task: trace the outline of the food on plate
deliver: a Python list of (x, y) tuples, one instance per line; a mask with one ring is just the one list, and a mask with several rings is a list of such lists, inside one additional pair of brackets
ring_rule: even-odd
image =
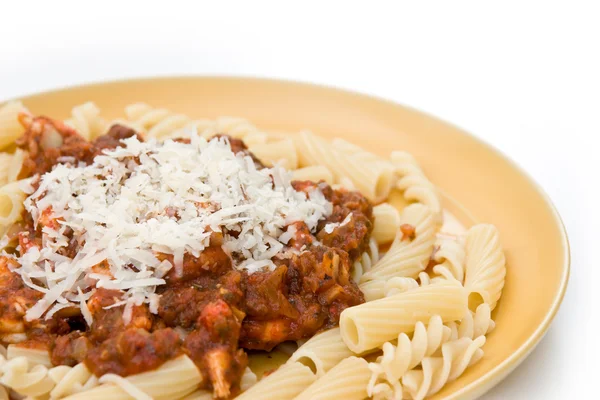
[[(497, 228), (482, 223), (459, 232), (445, 228), (442, 203), (436, 189), (411, 154), (395, 151), (386, 159), (339, 138), (329, 141), (308, 131), (286, 136), (265, 133), (244, 119), (225, 117), (214, 120), (195, 119), (141, 103), (129, 105), (122, 119), (106, 120), (94, 102), (76, 106), (67, 121), (30, 113), (19, 101), (0, 106), (0, 305), (0, 393), (52, 399), (246, 399), (423, 398), (432, 395), (482, 357), (486, 334), (495, 327), (490, 315), (501, 295), (506, 269)], [(248, 357), (288, 349), (290, 358), (279, 367), (257, 376)], [(405, 199), (401, 206), (391, 201), (395, 195)]]

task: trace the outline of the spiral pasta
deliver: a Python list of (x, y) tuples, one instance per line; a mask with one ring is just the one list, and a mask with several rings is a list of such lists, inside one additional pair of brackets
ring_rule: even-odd
[(476, 363), (482, 358), (483, 354), (481, 347), (485, 344), (486, 340), (484, 336), (480, 336), (475, 339), (471, 339), (467, 337), (447, 342), (442, 347), (441, 352), (441, 356), (424, 358), (421, 363), (421, 369), (414, 369), (407, 372), (402, 378), (402, 383), (404, 391), (409, 394), (410, 398), (414, 400), (421, 400), (438, 392), (446, 383), (454, 380), (460, 376), (464, 372), (466, 368)]
[(369, 242), (369, 246), (368, 250), (363, 253), (354, 263), (352, 267), (351, 273), (352, 277), (355, 282), (359, 282), (364, 273), (370, 270), (379, 260), (379, 251), (377, 243), (375, 239), (371, 238)]
[[(500, 297), (504, 285), (504, 281), (506, 273), (506, 263), (504, 254), (500, 243), (498, 229), (492, 225), (486, 224), (480, 224), (474, 226), (468, 230), (466, 240), (466, 263), (465, 286), (471, 294), (478, 294), (483, 302), (489, 305), (491, 310), (494, 309)], [(473, 311), (479, 304), (478, 298), (470, 295), (470, 307)]]
[(376, 387), (382, 384), (395, 388), (396, 391), (400, 390), (399, 382), (404, 374), (418, 365), (426, 357), (432, 356), (451, 338), (451, 329), (443, 324), (442, 318), (436, 315), (430, 318), (427, 326), (419, 321), (416, 325), (411, 339), (406, 333), (401, 333), (398, 337), (396, 345), (386, 341), (382, 348), (384, 354), (378, 358), (377, 361), (369, 364), (369, 368), (372, 374), (368, 387), (368, 392), (371, 397), (376, 393), (382, 391)]
[(439, 236), (434, 245), (435, 249), (432, 256), (432, 260), (438, 264), (433, 267), (434, 274), (441, 276), (447, 279), (455, 279), (462, 284), (464, 280), (465, 260), (465, 245), (456, 240), (449, 238)]
[(491, 310), (489, 305), (484, 303), (478, 306), (475, 312), (469, 311), (461, 321), (452, 321), (447, 324), (451, 331), (451, 339), (454, 340), (466, 337), (472, 339), (482, 336), (487, 335), (492, 332), (495, 327), (495, 323), (491, 317)]
[(392, 245), (387, 253), (376, 264), (372, 269), (364, 274), (361, 279), (361, 283), (373, 280), (386, 280), (396, 276), (417, 277), (419, 273), (425, 269), (428, 263), (434, 247), (435, 237), (439, 225), (431, 211), (426, 206), (419, 204), (413, 204), (404, 209), (402, 216), (402, 223), (414, 228), (414, 239), (404, 237), (403, 233), (399, 231)]
[[(457, 378), (483, 355), (482, 347), (495, 326), (491, 314), (501, 295), (506, 273), (506, 260), (501, 248), (497, 229), (491, 225), (475, 225), (464, 235), (453, 235), (455, 223), (442, 224), (442, 204), (436, 188), (412, 156), (403, 152), (393, 152), (389, 161), (341, 138), (329, 140), (304, 131), (293, 137), (263, 132), (245, 118), (198, 119), (143, 103), (134, 103), (125, 108), (125, 118), (105, 121), (95, 103), (89, 102), (74, 107), (66, 123), (91, 141), (114, 124), (126, 125), (146, 136), (161, 141), (198, 135), (207, 139), (220, 134), (242, 139), (252, 153), (267, 166), (282, 162), (296, 180), (325, 181), (333, 187), (359, 191), (373, 203), (374, 224), (367, 250), (352, 264), (350, 274), (366, 298), (366, 303), (347, 308), (341, 313), (339, 326), (299, 341), (300, 347), (286, 342), (277, 346), (278, 351), (287, 346), (288, 361), (257, 382), (257, 377), (248, 367), (241, 378), (239, 399), (312, 400), (338, 398), (346, 400), (421, 399), (437, 392), (448, 382)], [(203, 382), (202, 373), (187, 355), (169, 360), (156, 369), (124, 377), (114, 374), (97, 377), (83, 364), (53, 367), (47, 351), (11, 345), (6, 349), (0, 345), (0, 400), (10, 398), (10, 391), (31, 400), (171, 399), (210, 400), (214, 395)], [(27, 152), (13, 147), (0, 154), (0, 234), (20, 220), (26, 194), (21, 190), (31, 183), (17, 180)], [(19, 101), (0, 106), (0, 150), (9, 146), (24, 131), (18, 120), (28, 111)], [(3, 343), (16, 343), (27, 339), (24, 328), (1, 336)], [(407, 205), (401, 211), (393, 206), (398, 201)], [(10, 262), (5, 256), (0, 262)]]
[(375, 220), (372, 236), (374, 237), (378, 244), (385, 244), (393, 241), (395, 238), (401, 224), (401, 219), (400, 214), (396, 208), (386, 202), (373, 207), (373, 213)]
[(399, 151), (395, 151), (391, 153), (390, 159), (395, 168), (395, 171), (399, 177), (396, 185), (398, 189), (402, 190), (406, 199), (420, 203), (429, 207), (436, 216), (437, 219), (441, 221), (442, 217), (442, 212), (441, 201), (434, 185), (429, 181), (413, 156), (408, 153)]
[(175, 114), (164, 108), (156, 108), (144, 103), (135, 103), (129, 105), (124, 109), (128, 120), (144, 129), (149, 137), (161, 138), (177, 130), (182, 128), (191, 122), (191, 118), (181, 114)]
[(427, 322), (431, 315), (439, 315), (444, 322), (459, 320), (464, 316), (467, 310), (467, 295), (463, 287), (457, 283), (448, 282), (443, 284), (439, 284), (421, 287), (402, 293), (348, 308), (343, 311), (340, 318), (340, 329), (343, 340), (350, 349), (358, 354), (376, 348), (393, 339), (403, 332), (408, 333), (415, 329), (416, 322)]
[(372, 201), (379, 202), (385, 199), (391, 190), (393, 173), (391, 164), (385, 160), (373, 159), (364, 155), (365, 152), (350, 152), (340, 150), (323, 138), (308, 132), (301, 132), (296, 138), (296, 145), (298, 149), (300, 167), (319, 165), (324, 165), (332, 172), (337, 183), (342, 183), (345, 187), (344, 178), (349, 179), (353, 185)]
[(71, 118), (65, 121), (65, 123), (75, 129), (80, 135), (89, 140), (93, 139), (98, 136), (103, 134), (108, 128), (106, 121), (100, 117), (100, 109), (92, 102), (88, 102), (74, 107), (71, 112), (72, 116)]

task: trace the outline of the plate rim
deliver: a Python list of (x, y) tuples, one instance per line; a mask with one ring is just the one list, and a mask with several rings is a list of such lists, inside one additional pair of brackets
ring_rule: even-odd
[(560, 233), (561, 244), (564, 250), (564, 257), (561, 263), (562, 271), (558, 287), (554, 294), (552, 302), (542, 321), (531, 335), (513, 352), (504, 360), (495, 366), (485, 374), (460, 388), (448, 396), (449, 399), (464, 398), (474, 398), (487, 392), (501, 381), (517, 367), (535, 348), (545, 336), (561, 305), (567, 290), (571, 269), (571, 250), (566, 227), (555, 205), (547, 193), (535, 179), (523, 168), (501, 150), (458, 125), (423, 110), (376, 94), (362, 92), (344, 87), (320, 83), (315, 83), (305, 80), (297, 79), (277, 78), (255, 75), (201, 74), (156, 74), (152, 75), (103, 80), (92, 80), (88, 82), (60, 86), (37, 92), (29, 92), (17, 97), (0, 100), (0, 106), (12, 100), (19, 100), (25, 102), (30, 98), (113, 84), (140, 83), (158, 81), (177, 81), (189, 79), (198, 80), (249, 81), (285, 85), (301, 86), (305, 87), (331, 91), (341, 94), (364, 98), (373, 101), (408, 110), (430, 120), (434, 120), (450, 127), (473, 140), (498, 156), (524, 177), (529, 184), (536, 190), (549, 208)]

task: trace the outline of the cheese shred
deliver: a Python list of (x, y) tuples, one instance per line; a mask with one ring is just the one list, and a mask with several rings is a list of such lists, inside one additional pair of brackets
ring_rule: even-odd
[[(157, 286), (165, 284), (165, 276), (173, 269), (176, 276), (182, 276), (185, 255), (197, 256), (211, 244), (211, 235), (222, 234), (222, 248), (235, 260), (234, 267), (252, 272), (275, 267), (270, 259), (283, 250), (293, 232), (286, 234), (288, 225), (302, 220), (314, 234), (320, 220), (331, 214), (332, 206), (318, 187), (306, 193), (295, 191), (291, 184), (292, 174), (280, 166), (260, 169), (248, 154), (233, 152), (226, 138), (205, 139), (194, 135), (189, 143), (170, 140), (141, 142), (135, 137), (122, 140), (122, 146), (96, 157), (91, 165), (57, 164), (52, 171), (40, 176), (36, 190), (30, 189), (24, 206), (36, 225), (43, 225), (42, 247), (30, 247), (17, 260), (21, 266), (15, 270), (29, 286), (44, 293), (43, 298), (26, 312), (26, 319), (30, 321), (41, 317), (56, 304), (79, 307), (87, 323), (92, 324), (92, 314), (84, 302), (95, 288), (100, 287), (121, 290), (129, 316), (132, 305), (149, 304), (152, 312), (156, 312), (158, 303)], [(64, 256), (66, 247), (74, 241), (77, 245), (77, 254), (72, 258)], [(48, 215), (55, 224), (48, 224)]]

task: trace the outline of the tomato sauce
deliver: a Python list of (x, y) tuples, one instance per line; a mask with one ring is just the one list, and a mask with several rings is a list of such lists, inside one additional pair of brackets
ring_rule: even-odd
[[(295, 233), (288, 246), (293, 251), (273, 257), (275, 270), (251, 273), (233, 268), (235, 263), (220, 246), (221, 233), (213, 233), (210, 246), (197, 257), (185, 254), (182, 275), (177, 277), (172, 271), (165, 278), (167, 283), (157, 288), (160, 299), (157, 314), (151, 314), (147, 305), (133, 306), (131, 322), (124, 324), (124, 306), (112, 306), (120, 300), (120, 292), (98, 288), (87, 302), (94, 321), (88, 328), (77, 308), (63, 308), (48, 320), (42, 319), (27, 323), (23, 319), (25, 311), (43, 295), (23, 284), (19, 275), (9, 269), (10, 258), (0, 258), (0, 334), (5, 343), (18, 342), (22, 345), (48, 348), (53, 365), (75, 365), (83, 361), (95, 375), (114, 373), (125, 376), (158, 368), (163, 362), (186, 353), (196, 364), (204, 376), (207, 388), (212, 389), (218, 398), (228, 398), (239, 392), (240, 379), (247, 364), (245, 349), (268, 350), (285, 341), (306, 339), (323, 330), (337, 326), (340, 314), (346, 308), (364, 302), (364, 297), (350, 276), (351, 266), (367, 248), (373, 224), (372, 204), (358, 192), (334, 190), (325, 182), (292, 182), (296, 191), (305, 191), (318, 187), (333, 205), (333, 213), (319, 223), (317, 232), (314, 236), (303, 222), (295, 222)], [(25, 177), (46, 173), (58, 162), (90, 162), (105, 149), (116, 148), (122, 139), (138, 134), (125, 126), (114, 125), (107, 134), (89, 142), (61, 123), (44, 117), (39, 117), (29, 121), (26, 133), (17, 143), (30, 154), (19, 175)], [(20, 237), (23, 247), (41, 241), (40, 227), (34, 228), (31, 216), (24, 215)], [(249, 153), (242, 140), (228, 138), (233, 151)], [(75, 243), (64, 249), (71, 257), (78, 250)], [(165, 260), (173, 256), (157, 255)], [(102, 271), (102, 264), (95, 267)]]

